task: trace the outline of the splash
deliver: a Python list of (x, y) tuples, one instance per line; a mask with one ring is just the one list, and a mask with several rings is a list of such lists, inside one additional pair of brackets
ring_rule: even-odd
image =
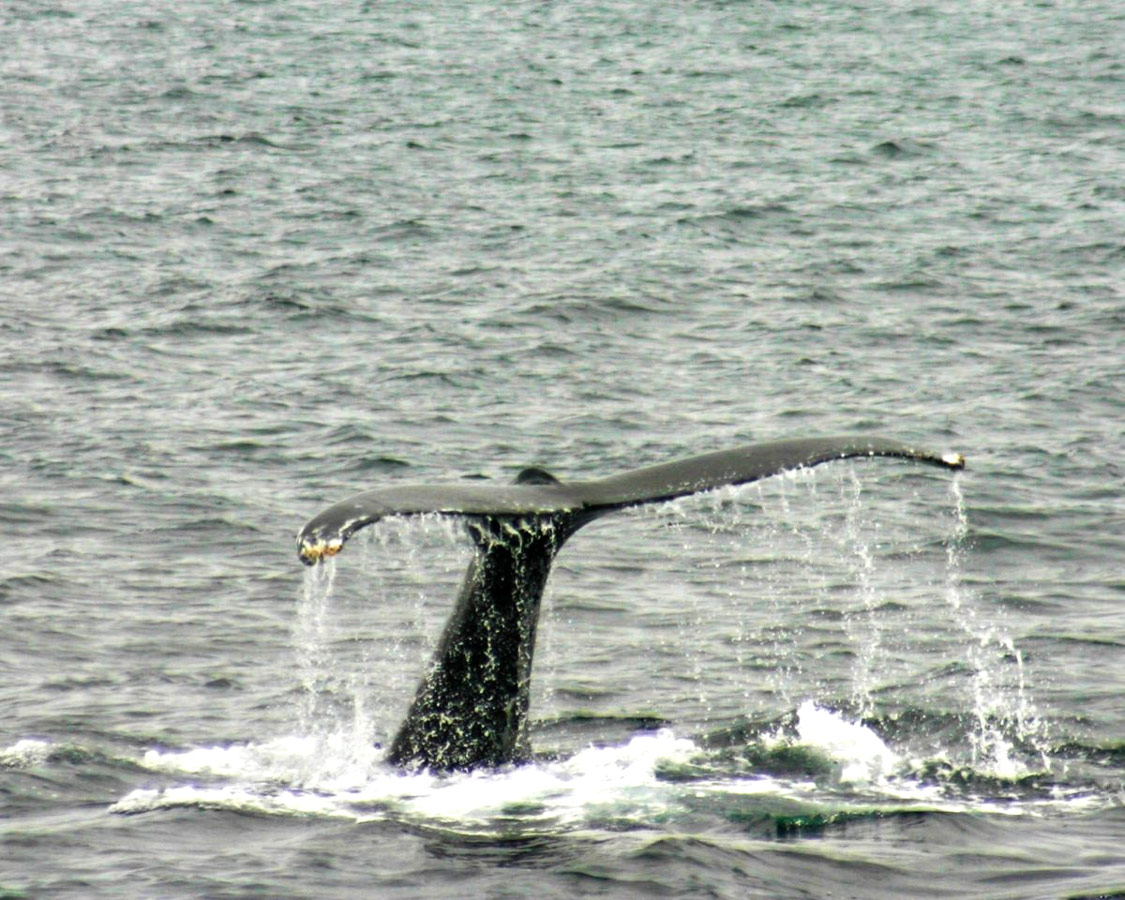
[(329, 604), (336, 573), (335, 560), (329, 561), (306, 570), (297, 606), (297, 614), (293, 634), (293, 640), (301, 692), (298, 720), (301, 731), (309, 731), (319, 718), (318, 699), (325, 690), (325, 683), (331, 675), (327, 634), (327, 618), (329, 614)]
[[(915, 479), (913, 494), (897, 483), (887, 493), (878, 481), (868, 491), (852, 465), (830, 471), (797, 472), (763, 483), (715, 492), (704, 509), (678, 502), (660, 511), (687, 537), (674, 552), (687, 565), (706, 556), (739, 560), (734, 579), (730, 564), (723, 570), (729, 601), (718, 610), (688, 591), (680, 608), (681, 643), (687, 655), (684, 671), (699, 685), (699, 704), (709, 716), (713, 703), (707, 695), (707, 672), (718, 690), (736, 689), (742, 678), (718, 679), (693, 648), (701, 627), (727, 627), (734, 617), (730, 672), (746, 673), (772, 692), (743, 690), (746, 714), (765, 701), (767, 716), (778, 708), (793, 710), (809, 697), (877, 727), (882, 720), (917, 754), (943, 753), (977, 775), (1010, 780), (1048, 769), (1046, 731), (1031, 698), (1022, 652), (1004, 629), (1000, 611), (989, 608), (964, 584), (964, 556), (969, 527), (960, 475), (951, 480), (948, 506), (934, 516), (934, 497), (925, 491), (933, 479)], [(934, 723), (930, 734), (903, 727), (911, 717)], [(770, 606), (765, 615), (759, 597)]]
[(637, 736), (622, 746), (584, 749), (564, 761), (444, 775), (393, 769), (372, 758), (363, 765), (348, 757), (327, 753), (311, 738), (288, 738), (257, 744), (146, 753), (142, 763), (148, 770), (190, 778), (192, 782), (161, 789), (136, 789), (113, 805), (111, 812), (133, 814), (175, 807), (215, 808), (261, 814), (342, 818), (365, 821), (390, 818), (467, 832), (505, 830), (568, 830), (612, 818), (638, 823), (667, 814), (675, 804), (677, 789), (658, 778), (660, 764), (686, 761), (700, 751), (694, 743), (666, 731)]
[[(798, 705), (796, 698), (812, 696), (834, 706), (843, 702), (857, 719), (877, 722), (889, 708), (914, 705), (911, 695), (918, 682), (938, 677), (919, 668), (942, 658), (958, 675), (959, 698), (946, 694), (939, 702), (954, 700), (953, 712), (964, 719), (969, 768), (976, 774), (1011, 780), (1049, 767), (1046, 730), (1030, 695), (1022, 653), (1004, 629), (999, 610), (981, 614), (982, 600), (966, 587), (963, 575), (969, 526), (960, 473), (950, 480), (949, 508), (943, 517), (919, 521), (919, 508), (929, 510), (933, 504), (923, 497), (898, 497), (890, 508), (867, 502), (854, 466), (835, 474), (807, 472), (803, 479), (777, 479), (756, 493), (769, 521), (764, 525), (776, 573), (764, 580), (778, 620), (773, 639), (777, 692), (790, 708)], [(853, 655), (847, 696), (838, 686), (818, 683), (826, 669), (824, 659), (817, 659), (817, 672), (803, 672), (801, 631), (812, 603), (838, 613), (845, 643), (838, 652)], [(938, 616), (906, 598), (913, 596), (925, 604), (927, 570), (939, 569), (936, 594), (949, 612)], [(794, 502), (792, 487), (800, 484), (815, 502), (811, 511)], [(835, 497), (817, 496), (817, 482), (834, 487)], [(834, 641), (827, 632), (817, 642), (832, 648)], [(795, 604), (789, 599), (795, 583), (802, 593)]]
[[(356, 563), (337, 571), (335, 559), (305, 570), (293, 635), (297, 687), (293, 733), (260, 743), (145, 754), (145, 768), (204, 781), (158, 791), (132, 792), (115, 809), (128, 813), (166, 805), (199, 805), (282, 814), (345, 816), (359, 819), (384, 815), (491, 828), (515, 815), (524, 826), (567, 827), (601, 817), (662, 815), (684, 800), (659, 777), (663, 759), (684, 763), (707, 752), (669, 732), (638, 736), (621, 746), (580, 749), (560, 762), (446, 776), (399, 772), (384, 765), (380, 745), (398, 723), (419, 671), (445, 618), (452, 586), (434, 577), (434, 549), (464, 548), (445, 569), (458, 578), (468, 552), (456, 520), (435, 516), (409, 520), (389, 520), (357, 537)], [(823, 502), (824, 485), (813, 472), (793, 473), (772, 482), (716, 492), (701, 525), (699, 508), (678, 500), (658, 514), (682, 534), (682, 546), (667, 550), (702, 579), (712, 566), (717, 584), (736, 576), (727, 615), (735, 619), (735, 648), (750, 660), (774, 650), (776, 691), (796, 708), (795, 731), (788, 739), (813, 748), (831, 761), (832, 783), (797, 786), (763, 772), (755, 777), (756, 790), (792, 794), (817, 802), (828, 790), (834, 804), (860, 790), (898, 797), (926, 794), (899, 753), (877, 734), (880, 682), (888, 676), (894, 636), (884, 621), (886, 554), (855, 473), (849, 467), (832, 483), (838, 502)], [(1036, 718), (1024, 685), (1022, 659), (1011, 640), (977, 623), (976, 600), (961, 582), (963, 546), (968, 529), (963, 496), (954, 481), (953, 534), (942, 538), (945, 572), (941, 589), (971, 668), (972, 770), (1012, 778), (1022, 773), (1013, 742)], [(856, 648), (847, 714), (832, 711), (840, 694), (820, 683), (821, 661), (806, 665), (804, 634), (810, 604), (846, 611), (835, 626)], [(746, 627), (740, 603), (765, 581), (776, 627), (762, 634)], [(692, 596), (681, 608), (681, 646), (689, 648), (715, 607)], [(685, 670), (696, 682), (700, 705), (708, 706), (704, 657), (691, 657)], [(744, 773), (733, 781), (720, 770), (712, 787), (695, 786), (727, 795), (745, 788)], [(1014, 659), (1017, 685), (1002, 679)], [(737, 561), (715, 564), (715, 555)], [(758, 530), (748, 537), (747, 521)]]
[(354, 552), (348, 555), (358, 566), (351, 564), (338, 570), (335, 557), (305, 570), (292, 637), (299, 681), (294, 723), (296, 734), (316, 742), (323, 756), (342, 754), (359, 765), (371, 757), (372, 749), (386, 743), (403, 714), (423, 662), (432, 651), (441, 616), (447, 612), (450, 579), (458, 578), (468, 552), (459, 521), (444, 516), (431, 515), (406, 518), (392, 516), (353, 538)]
[(1082, 814), (1118, 801), (1083, 791), (1028, 797), (978, 797), (944, 791), (943, 786), (912, 777), (911, 766), (867, 726), (808, 700), (800, 706), (796, 734), (773, 738), (778, 745), (808, 747), (828, 762), (829, 776), (791, 778), (762, 771), (728, 773), (698, 744), (667, 729), (636, 735), (621, 745), (585, 748), (562, 760), (438, 775), (425, 771), (407, 772), (384, 765), (374, 750), (365, 761), (326, 749), (312, 737), (284, 737), (263, 743), (179, 750), (149, 750), (140, 762), (145, 769), (177, 780), (168, 787), (132, 790), (109, 808), (115, 814), (140, 814), (174, 808), (217, 809), (252, 815), (399, 822), (421, 829), (493, 838), (583, 832), (642, 833), (653, 828), (698, 827), (700, 814), (743, 823), (756, 822), (768, 834), (773, 829), (791, 829), (795, 823), (822, 824), (907, 810), (982, 813), (1001, 815)]
[(1050, 767), (1045, 723), (1037, 713), (1027, 687), (1022, 654), (1009, 636), (1003, 633), (996, 613), (992, 621), (981, 621), (976, 613), (979, 600), (963, 583), (964, 547), (970, 530), (959, 476), (955, 476), (949, 487), (953, 505), (954, 531), (946, 546), (946, 575), (944, 594), (952, 619), (965, 635), (967, 659), (972, 675), (969, 689), (970, 711), (973, 727), (969, 734), (972, 769), (980, 773), (1008, 779), (1017, 778), (1030, 772), (1026, 763), (1016, 757), (1016, 744), (1026, 743), (1038, 754), (1043, 770)]
[(798, 709), (797, 735), (800, 743), (819, 749), (833, 762), (838, 772), (837, 779), (840, 784), (867, 785), (886, 782), (902, 765), (902, 758), (887, 746), (877, 734), (864, 724), (850, 721), (838, 714), (818, 706), (814, 701), (807, 700)]
[[(861, 716), (872, 716), (875, 706), (873, 693), (877, 686), (877, 675), (886, 658), (883, 646), (882, 624), (878, 612), (880, 597), (875, 581), (876, 565), (871, 545), (865, 536), (863, 522), (862, 485), (853, 467), (842, 487), (846, 513), (842, 536), (838, 543), (842, 546), (848, 569), (861, 605), (861, 616), (866, 626), (866, 636), (852, 637), (858, 644), (853, 671), (852, 697), (853, 703)], [(854, 616), (845, 621), (850, 631), (860, 616)]]

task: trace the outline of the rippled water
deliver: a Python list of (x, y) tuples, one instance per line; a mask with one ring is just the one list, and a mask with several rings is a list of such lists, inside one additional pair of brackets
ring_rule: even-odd
[[(578, 3), (448, 4), (8, 0), (0, 10), (0, 507), (7, 549), (0, 564), (0, 895), (36, 897), (888, 896), (1087, 897), (1125, 895), (1122, 798), (1125, 319), (1125, 18), (1113, 3)], [(888, 461), (840, 464), (590, 525), (566, 545), (550, 582), (532, 693), (536, 763), (511, 770), (442, 777), (393, 771), (380, 759), (437, 636), (467, 556), (449, 522), (384, 523), (333, 562), (331, 584), (296, 563), (292, 534), (323, 505), (375, 484), (468, 478), (506, 481), (528, 463), (581, 479), (760, 439), (870, 431), (969, 456), (958, 477)]]

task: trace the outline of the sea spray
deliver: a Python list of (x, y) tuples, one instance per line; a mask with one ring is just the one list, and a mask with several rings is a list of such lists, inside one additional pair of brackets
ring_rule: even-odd
[(800, 743), (817, 748), (833, 762), (839, 784), (862, 784), (882, 783), (901, 766), (901, 758), (870, 728), (860, 722), (849, 721), (839, 714), (823, 708), (810, 700), (804, 702), (797, 711), (797, 735)]
[[(940, 519), (918, 520), (917, 503), (932, 509), (932, 502), (917, 493), (889, 509), (870, 502), (852, 464), (835, 474), (800, 471), (761, 483), (713, 492), (705, 501), (676, 501), (642, 513), (645, 527), (660, 527), (644, 546), (672, 558), (687, 575), (677, 605), (666, 605), (681, 660), (676, 668), (700, 723), (724, 722), (735, 709), (729, 697), (738, 696), (746, 713), (766, 697), (761, 686), (772, 684), (774, 701), (792, 712), (809, 698), (846, 709), (858, 721), (875, 722), (905, 701), (928, 663), (915, 645), (927, 635), (910, 633), (911, 604), (899, 602), (896, 581), (924, 600), (919, 574), (938, 566), (945, 600), (952, 614), (936, 629), (960, 635), (969, 694), (953, 710), (965, 721), (970, 768), (1008, 777), (1020, 774), (1013, 743), (1035, 726), (1035, 715), (1023, 679), (1022, 658), (1011, 639), (977, 621), (976, 604), (961, 582), (963, 544), (968, 528), (960, 487), (954, 487), (954, 511)], [(316, 736), (326, 751), (356, 760), (391, 739), (448, 611), (469, 550), (456, 518), (432, 516), (389, 520), (358, 535), (349, 550), (354, 560), (337, 575), (335, 560), (308, 571), (293, 636), (300, 683), (299, 734)], [(694, 639), (708, 630), (724, 635), (731, 662), (720, 670)], [(751, 618), (747, 607), (764, 599), (773, 612)], [(809, 656), (807, 634), (815, 629), (823, 654)], [(551, 671), (542, 670), (540, 696), (549, 695)], [(953, 535), (933, 532), (952, 517)], [(945, 566), (928, 557), (941, 546)], [(658, 577), (641, 591), (660, 591)], [(556, 614), (549, 591), (547, 619)], [(1007, 683), (1013, 660), (1017, 684)], [(459, 548), (451, 565), (448, 551)], [(577, 637), (566, 629), (567, 644)]]
[[(863, 518), (862, 485), (853, 467), (849, 467), (848, 476), (841, 484), (841, 493), (845, 506), (845, 521), (840, 541), (852, 581), (859, 599), (860, 614), (845, 617), (845, 626), (856, 647), (852, 678), (852, 700), (858, 714), (862, 717), (870, 716), (874, 710), (873, 692), (877, 686), (877, 673), (887, 657), (882, 644), (882, 623), (878, 611), (880, 596), (874, 580), (876, 567), (871, 545), (866, 537)], [(856, 626), (860, 620), (865, 627), (865, 634), (856, 634)]]
[(335, 559), (329, 559), (315, 566), (306, 568), (298, 600), (296, 616), (293, 629), (293, 641), (296, 658), (300, 692), (297, 714), (299, 731), (309, 733), (319, 718), (318, 700), (323, 694), (325, 681), (331, 675), (330, 652), (326, 632), (329, 603), (336, 572)]
[(972, 673), (969, 688), (971, 727), (968, 734), (971, 755), (970, 764), (974, 771), (1002, 778), (1015, 778), (1027, 772), (1027, 766), (1012, 755), (1018, 744), (1028, 744), (1040, 758), (1037, 763), (1048, 768), (1047, 735), (1027, 688), (1022, 656), (1011, 638), (1001, 631), (998, 610), (984, 623), (977, 616), (978, 597), (963, 584), (964, 548), (970, 530), (959, 475), (949, 484), (953, 507), (954, 530), (946, 545), (946, 573), (944, 594), (952, 619), (966, 636), (966, 661)]
[[(726, 577), (729, 602), (716, 607), (699, 604), (695, 585), (686, 587), (679, 628), (685, 659), (685, 677), (697, 680), (702, 721), (709, 721), (710, 699), (701, 672), (706, 671), (689, 637), (706, 628), (731, 628), (731, 668), (736, 680), (754, 679), (771, 685), (777, 706), (793, 711), (809, 698), (846, 708), (857, 721), (875, 722), (916, 706), (915, 689), (937, 686), (937, 713), (953, 713), (964, 724), (928, 751), (958, 755), (975, 772), (1009, 779), (1027, 772), (1020, 754), (1042, 755), (1045, 744), (1029, 693), (1021, 654), (1012, 638), (1003, 633), (999, 610), (985, 616), (978, 598), (965, 588), (961, 574), (968, 521), (959, 479), (953, 479), (950, 505), (934, 517), (934, 499), (919, 486), (911, 492), (900, 492), (910, 475), (894, 486), (894, 504), (881, 502), (888, 494), (876, 482), (869, 498), (855, 466), (851, 464), (835, 473), (797, 472), (759, 484), (715, 492), (703, 504), (679, 501), (660, 510), (680, 537), (674, 551), (700, 582), (714, 580), (710, 590), (721, 591)], [(700, 561), (709, 553), (729, 561), (712, 576)], [(772, 613), (751, 618), (743, 612), (764, 601)], [(806, 651), (813, 631), (821, 652), (813, 660)], [(960, 654), (934, 655), (952, 639)], [(750, 689), (742, 688), (746, 714), (752, 714)], [(909, 742), (924, 745), (926, 735), (910, 734)], [(940, 686), (952, 677), (954, 693)], [(932, 615), (944, 602), (948, 615)]]
[(317, 739), (319, 753), (352, 761), (369, 758), (372, 745), (385, 745), (392, 737), (452, 603), (458, 579), (470, 552), (458, 519), (429, 515), (413, 517), (391, 517), (358, 534), (349, 544), (346, 563), (333, 558), (307, 569), (298, 602), (293, 638), (300, 692), (295, 716), (298, 735)]

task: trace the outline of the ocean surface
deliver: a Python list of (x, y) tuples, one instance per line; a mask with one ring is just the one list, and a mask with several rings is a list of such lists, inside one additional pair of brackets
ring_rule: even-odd
[[(816, 2), (577, 0), (571, 2), (3, 0), (0, 4), (0, 875), (0, 898), (1125, 898), (1125, 10), (1110, 0)], [(508, 481), (527, 464), (580, 480), (755, 441), (842, 433), (879, 434), (969, 458), (960, 474), (889, 460), (843, 462), (597, 521), (567, 543), (549, 583), (532, 686), (534, 762), (467, 774), (402, 773), (381, 761), (448, 613), (469, 552), (457, 523), (431, 517), (371, 527), (328, 565), (301, 567), (293, 536), (320, 509), (361, 489), (423, 481)]]

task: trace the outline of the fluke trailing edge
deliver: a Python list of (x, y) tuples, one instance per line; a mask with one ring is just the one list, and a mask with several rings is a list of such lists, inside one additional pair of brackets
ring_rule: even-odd
[(757, 480), (786, 471), (854, 457), (893, 457), (959, 470), (966, 463), (960, 454), (939, 455), (883, 438), (846, 436), (771, 442), (706, 454), (596, 480), (566, 483), (539, 469), (524, 469), (512, 485), (402, 485), (362, 493), (333, 505), (312, 519), (298, 534), (298, 555), (309, 566), (338, 553), (354, 532), (385, 517), (433, 513), (463, 517), (477, 550), (436, 652), (387, 756), (391, 764), (447, 770), (509, 763), (529, 756), (527, 729), (530, 678), (540, 601), (555, 556), (568, 538), (588, 522), (612, 511)]

